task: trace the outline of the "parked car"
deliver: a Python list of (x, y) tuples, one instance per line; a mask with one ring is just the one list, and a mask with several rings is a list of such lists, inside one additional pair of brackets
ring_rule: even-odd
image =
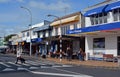
[(0, 48), (0, 53), (6, 54), (4, 53), (6, 53), (6, 49), (4, 48)]

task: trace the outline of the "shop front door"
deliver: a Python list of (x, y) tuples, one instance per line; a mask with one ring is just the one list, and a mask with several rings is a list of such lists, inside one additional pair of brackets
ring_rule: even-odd
[(120, 55), (120, 35), (117, 39), (117, 55)]

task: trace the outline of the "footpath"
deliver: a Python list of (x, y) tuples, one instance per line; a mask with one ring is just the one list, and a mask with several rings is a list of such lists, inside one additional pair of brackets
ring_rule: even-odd
[[(40, 57), (37, 57), (33, 55), (34, 56), (23, 55), (23, 57), (28, 59), (31, 58), (37, 59), (40, 60), (45, 60), (58, 63), (59, 64), (67, 64), (79, 66), (83, 66), (96, 67), (104, 68), (115, 69), (120, 69), (120, 65), (119, 67), (118, 62), (111, 62), (101, 61), (89, 60), (85, 61), (81, 61), (76, 59), (71, 59), (73, 60), (69, 61), (66, 59), (62, 59), (62, 60), (61, 62), (59, 58), (54, 58), (48, 57), (44, 59)], [(7, 54), (9, 55), (16, 56), (15, 54)]]

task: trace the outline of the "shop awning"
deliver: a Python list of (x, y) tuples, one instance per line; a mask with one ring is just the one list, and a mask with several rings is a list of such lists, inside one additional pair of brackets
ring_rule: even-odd
[(114, 9), (120, 8), (120, 1), (119, 1), (112, 3), (108, 5), (108, 7), (104, 10), (106, 11), (110, 11)]
[(88, 27), (81, 28), (77, 29), (70, 30), (66, 33), (69, 34), (75, 34), (88, 32), (92, 32), (99, 31), (110, 30), (115, 29), (113, 30), (117, 29), (116, 30), (120, 28), (120, 22), (113, 22), (115, 23), (111, 23), (100, 25), (99, 25)]
[(40, 38), (33, 38), (35, 39), (31, 39), (32, 44), (33, 43), (40, 42), (43, 40)]
[[(68, 17), (70, 18), (61, 19), (61, 24), (63, 24), (74, 21), (78, 21), (79, 19), (79, 15), (75, 15), (77, 16)], [(56, 20), (58, 21), (55, 21), (49, 25), (54, 26), (60, 25), (60, 20)]]
[(105, 12), (105, 8), (109, 5), (103, 5), (105, 6), (98, 7), (90, 10), (85, 13), (84, 16), (87, 16), (85, 17), (90, 16), (96, 14), (98, 14), (104, 12)]
[(35, 32), (40, 31), (51, 29), (52, 28), (48, 25), (45, 25), (34, 29)]

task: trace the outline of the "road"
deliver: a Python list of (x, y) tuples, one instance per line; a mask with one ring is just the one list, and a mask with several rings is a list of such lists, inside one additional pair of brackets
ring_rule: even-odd
[(0, 77), (15, 77), (13, 76), (21, 77), (22, 74), (22, 77), (49, 77), (47, 76), (52, 77), (119, 77), (120, 75), (120, 70), (118, 69), (110, 69), (95, 67), (82, 66), (68, 65), (58, 64), (53, 62), (42, 60), (35, 59), (31, 58), (24, 58), (26, 59), (26, 63), (25, 64), (21, 64), (20, 62), (17, 64), (15, 64), (16, 57), (15, 56), (5, 55), (7, 54), (1, 55), (0, 53)]

